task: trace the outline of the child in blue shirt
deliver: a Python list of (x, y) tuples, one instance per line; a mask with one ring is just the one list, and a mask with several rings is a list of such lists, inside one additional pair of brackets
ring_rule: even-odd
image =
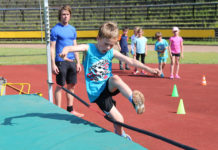
[[(118, 51), (113, 49), (114, 45), (116, 44), (118, 39), (119, 31), (117, 24), (113, 22), (107, 22), (100, 26), (97, 38), (97, 44), (85, 44), (74, 46), (69, 46), (65, 47), (60, 55), (64, 60), (68, 53), (68, 52), (85, 51), (85, 59), (83, 63), (85, 75), (86, 87), (88, 95), (90, 102), (97, 104), (104, 113), (115, 120), (124, 123), (124, 118), (115, 106), (115, 102), (112, 97), (119, 93), (120, 93), (131, 102), (137, 113), (137, 114), (141, 114), (145, 111), (144, 98), (143, 94), (136, 90), (132, 91), (128, 85), (117, 75), (112, 75), (112, 59), (116, 58), (130, 65), (136, 66), (156, 75), (160, 75), (160, 71), (158, 69), (154, 69), (147, 66), (138, 61), (135, 60), (122, 54)], [(131, 140), (130, 136), (125, 133), (122, 126), (114, 124), (115, 132), (117, 134), (127, 138)]]
[(155, 35), (155, 36), (157, 39), (156, 43), (155, 44), (155, 51), (157, 51), (158, 56), (159, 68), (160, 72), (161, 70), (161, 77), (164, 78), (164, 75), (163, 70), (166, 64), (168, 56), (168, 46), (169, 46), (167, 41), (166, 40), (162, 38), (162, 36), (161, 32), (157, 32)]
[[(128, 27), (124, 27), (123, 29), (123, 33), (119, 38), (119, 43), (121, 51), (120, 52), (124, 55), (129, 57), (128, 42), (128, 29), (129, 31)], [(124, 70), (123, 66), (123, 62), (121, 61), (119, 61), (120, 69), (120, 70)], [(125, 63), (125, 68), (126, 70), (130, 70), (130, 68), (129, 68), (127, 63)]]

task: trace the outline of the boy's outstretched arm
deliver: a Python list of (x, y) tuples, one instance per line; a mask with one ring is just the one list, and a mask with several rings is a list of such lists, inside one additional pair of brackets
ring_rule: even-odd
[(146, 71), (156, 75), (160, 76), (161, 73), (159, 69), (155, 68), (147, 67), (149, 66), (145, 65), (139, 61), (135, 59), (128, 57), (124, 55), (123, 55), (117, 51), (115, 49), (114, 51), (114, 57), (118, 59), (127, 63), (128, 64), (136, 67), (139, 68), (146, 70)]
[(73, 46), (68, 46), (64, 47), (62, 51), (59, 55), (60, 57), (65, 58), (69, 52), (78, 52), (87, 51), (89, 46), (87, 45), (89, 44), (83, 44), (79, 45)]

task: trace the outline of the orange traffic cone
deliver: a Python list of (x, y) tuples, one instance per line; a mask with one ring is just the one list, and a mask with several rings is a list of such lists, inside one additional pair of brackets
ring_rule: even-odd
[(203, 86), (207, 85), (206, 78), (204, 74), (202, 80), (202, 85), (205, 85)]

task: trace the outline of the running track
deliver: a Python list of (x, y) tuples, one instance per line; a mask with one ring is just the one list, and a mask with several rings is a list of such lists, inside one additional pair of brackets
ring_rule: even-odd
[[(136, 114), (131, 104), (119, 94), (115, 99), (117, 102), (117, 107), (123, 115), (126, 123), (134, 126), (160, 135), (201, 150), (216, 150), (218, 146), (217, 140), (218, 138), (218, 116), (218, 80), (217, 76), (218, 70), (218, 65), (199, 65), (181, 64), (181, 74), (182, 79), (178, 80), (171, 80), (167, 78), (162, 79), (149, 76), (133, 76), (130, 71), (120, 71), (117, 65), (113, 65), (113, 73), (118, 75), (133, 89), (141, 90), (144, 94), (146, 99), (146, 112), (140, 116)], [(47, 89), (48, 91), (46, 65), (12, 65), (10, 66), (0, 66), (0, 75), (6, 78), (8, 82), (17, 83), (26, 82), (31, 84), (31, 93), (41, 92), (44, 98), (48, 98)], [(127, 130), (125, 131), (131, 135), (134, 141), (151, 150), (175, 150), (180, 149), (176, 147), (154, 138), (131, 131)], [(113, 132), (113, 127), (111, 123), (107, 121), (102, 117), (89, 109), (79, 102), (75, 100), (75, 108), (80, 112), (84, 113), (85, 115), (84, 119), (94, 123)], [(83, 99), (88, 102), (87, 93), (86, 95), (83, 71), (78, 76), (78, 84), (75, 93)], [(185, 115), (176, 115), (178, 104), (182, 97), (186, 111)], [(171, 96), (174, 84), (176, 84), (178, 89), (179, 97), (177, 98)], [(201, 82), (203, 74), (206, 74), (207, 86), (202, 86)], [(17, 94), (17, 93), (8, 88), (7, 89), (7, 94)], [(165, 75), (169, 77), (169, 64), (165, 70)], [(63, 104), (64, 109), (66, 106), (65, 97), (64, 95)], [(153, 64), (148, 66), (158, 67)], [(54, 76), (52, 81), (55, 81)], [(96, 109), (99, 109), (95, 106)]]

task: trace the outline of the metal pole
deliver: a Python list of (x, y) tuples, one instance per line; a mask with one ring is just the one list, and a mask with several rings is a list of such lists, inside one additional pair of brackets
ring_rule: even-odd
[(44, 0), (44, 14), (45, 30), (45, 38), (46, 42), (47, 58), (47, 67), (48, 79), (47, 83), (48, 81), (48, 90), (49, 100), (52, 104), (53, 102), (53, 96), (52, 83), (53, 85), (52, 80), (52, 76), (51, 61), (50, 43), (50, 34), (49, 19), (49, 11), (48, 0)]

